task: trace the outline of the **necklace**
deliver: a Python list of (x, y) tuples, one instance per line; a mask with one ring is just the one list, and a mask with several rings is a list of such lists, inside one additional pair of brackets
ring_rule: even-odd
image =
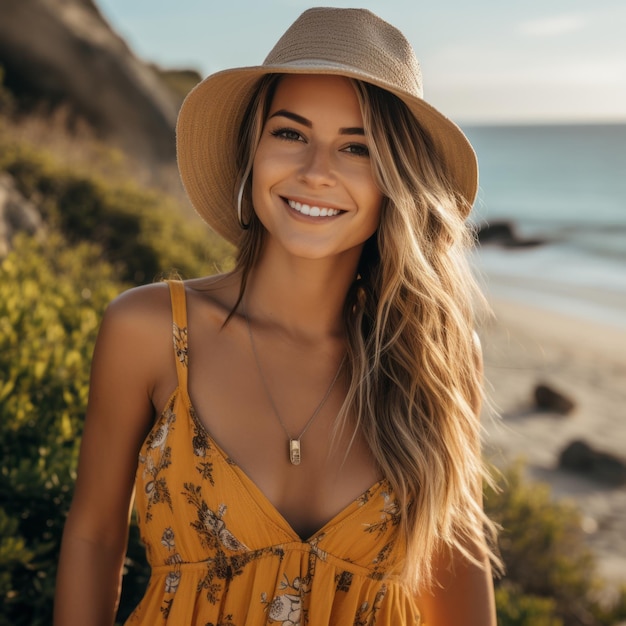
[(320, 402), (306, 423), (298, 436), (294, 437), (290, 434), (281, 417), (270, 391), (262, 369), (254, 341), (250, 323), (247, 314), (244, 308), (243, 314), (246, 321), (251, 346), (255, 362), (263, 387), (277, 419), (288, 438), (288, 449), (290, 462), (294, 465), (299, 465), (301, 462), (301, 440), (304, 435), (319, 413), (329, 396), (339, 376), (346, 358), (345, 353), (342, 359), (335, 375), (331, 383)]

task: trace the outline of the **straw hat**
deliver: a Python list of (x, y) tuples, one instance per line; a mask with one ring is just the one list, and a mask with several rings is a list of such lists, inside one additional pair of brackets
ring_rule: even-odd
[(369, 11), (361, 9), (313, 8), (304, 12), (284, 34), (260, 66), (229, 69), (211, 75), (196, 86), (187, 96), (180, 111), (177, 124), (177, 159), (182, 182), (196, 211), (217, 232), (233, 244), (238, 241), (241, 231), (236, 214), (237, 172), (235, 156), (239, 129), (247, 106), (260, 79), (268, 73), (300, 74), (333, 74), (361, 80), (378, 86), (398, 96), (408, 107), (431, 137), (438, 153), (447, 168), (452, 186), (472, 205), (477, 191), (478, 173), (476, 157), (468, 140), (456, 125), (423, 100), (422, 80), (420, 66), (408, 41), (398, 30)]

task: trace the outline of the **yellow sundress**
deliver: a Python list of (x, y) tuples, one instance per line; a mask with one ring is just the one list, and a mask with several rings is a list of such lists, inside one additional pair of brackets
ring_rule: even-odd
[(185, 288), (180, 281), (171, 281), (174, 349), (179, 384), (141, 447), (136, 478), (136, 507), (141, 535), (153, 573), (144, 597), (127, 621), (127, 626), (258, 626), (275, 624), (285, 626), (374, 626), (419, 626), (420, 618), (415, 598), (398, 580), (385, 576), (401, 560), (396, 539), (401, 511), (386, 481), (380, 481), (347, 506), (313, 536), (303, 541), (254, 483), (213, 440), (196, 415), (187, 391), (188, 362)]

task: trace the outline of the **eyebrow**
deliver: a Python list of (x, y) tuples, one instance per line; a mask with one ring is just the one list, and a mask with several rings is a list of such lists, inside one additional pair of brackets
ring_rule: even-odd
[[(313, 124), (310, 120), (293, 112), (283, 109), (273, 112), (269, 119), (279, 116), (281, 116), (289, 119), (308, 128), (312, 128)], [(339, 134), (344, 135), (359, 135), (364, 136), (366, 131), (361, 127), (346, 127), (339, 129)]]

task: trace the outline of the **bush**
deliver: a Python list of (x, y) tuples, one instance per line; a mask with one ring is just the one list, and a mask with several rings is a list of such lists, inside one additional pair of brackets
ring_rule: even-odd
[(510, 584), (502, 584), (496, 590), (496, 602), (498, 621), (498, 626), (563, 626), (563, 622), (556, 614), (556, 602), (551, 598), (546, 598), (525, 594), (518, 586)]
[(0, 264), (0, 538), (0, 596), (2, 603), (0, 624), (37, 626), (50, 623), (55, 571), (63, 525), (70, 501), (88, 391), (89, 363), (100, 317), (107, 302), (121, 290), (122, 285), (114, 280), (113, 267), (101, 261), (99, 248), (85, 244), (69, 248), (61, 237), (52, 235), (43, 244), (22, 236), (15, 239), (15, 248)]
[(544, 624), (551, 626), (606, 626), (617, 622), (622, 616), (620, 602), (611, 607), (602, 607), (598, 600), (603, 583), (598, 579), (595, 560), (585, 541), (582, 529), (580, 511), (570, 503), (553, 501), (548, 486), (523, 480), (523, 468), (517, 464), (503, 474), (499, 491), (487, 490), (485, 508), (492, 519), (501, 526), (500, 548), (507, 574), (497, 585), (498, 616), (502, 626), (520, 626)]
[(40, 209), (47, 224), (61, 232), (69, 243), (77, 244), (83, 241), (99, 244), (103, 259), (115, 266), (122, 280), (136, 285), (149, 282), (174, 270), (184, 277), (199, 276), (232, 266), (232, 248), (205, 226), (199, 227), (184, 215), (173, 199), (155, 190), (142, 189), (131, 183), (111, 185), (95, 175), (61, 168), (49, 157), (42, 152), (11, 142), (5, 142), (0, 153), (0, 168), (10, 172), (23, 195), (33, 200)]

